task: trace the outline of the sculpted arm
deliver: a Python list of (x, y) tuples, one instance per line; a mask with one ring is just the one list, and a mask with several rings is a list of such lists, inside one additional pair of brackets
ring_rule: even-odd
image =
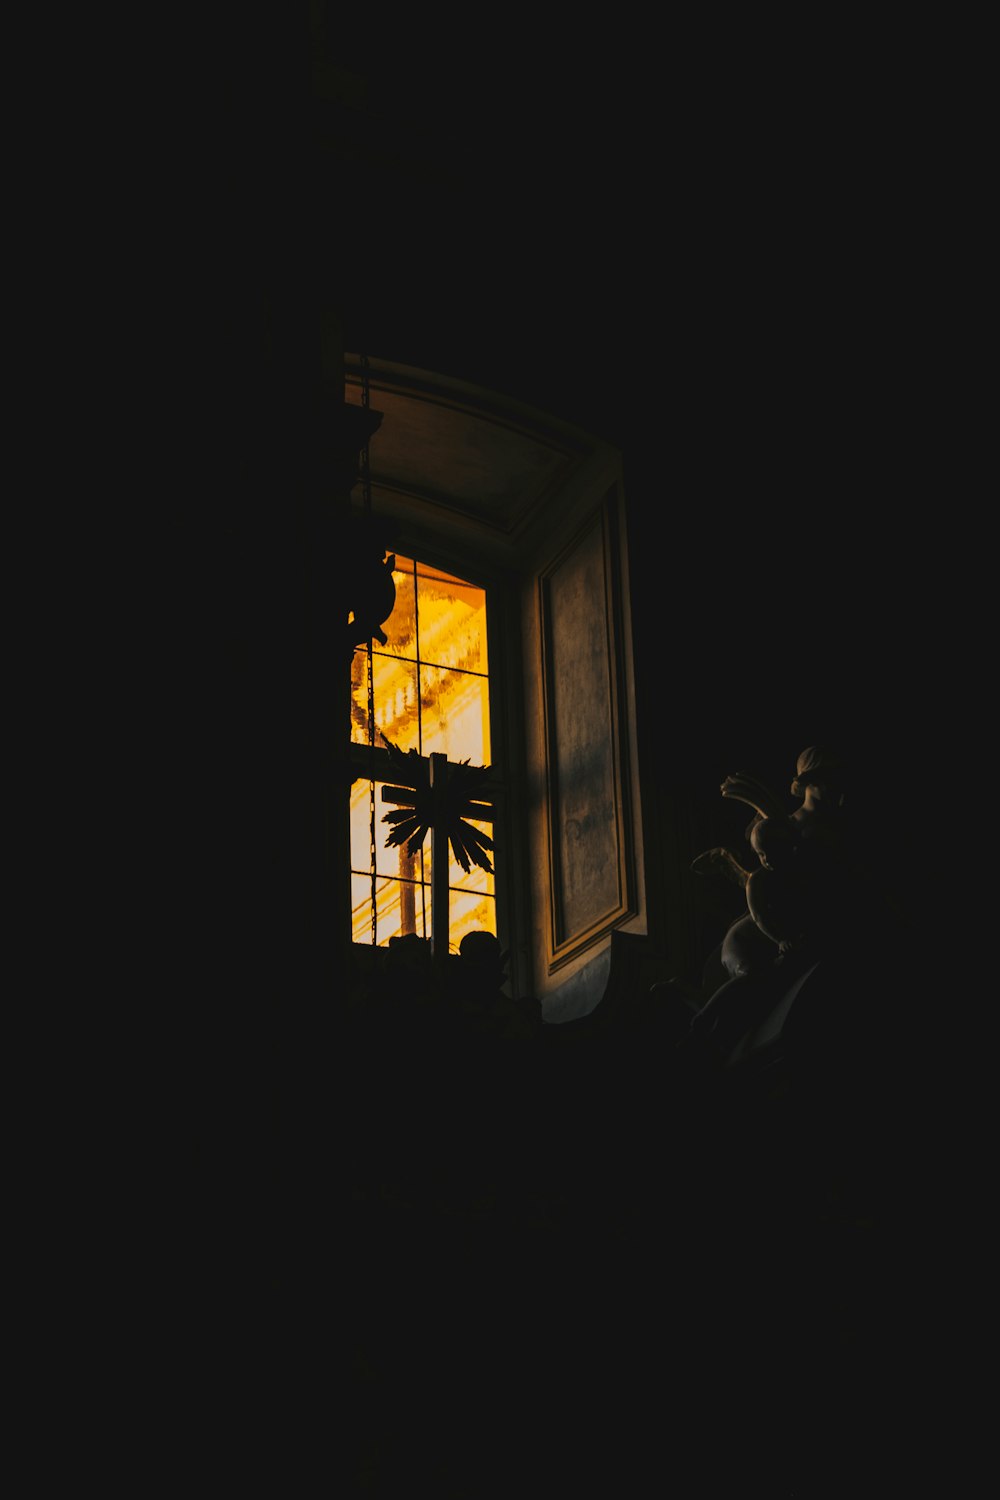
[(765, 818), (786, 816), (786, 810), (776, 795), (759, 779), (747, 772), (738, 772), (726, 777), (721, 786), (721, 793), (724, 798), (743, 802), (752, 808), (761, 816)]
[(751, 872), (743, 867), (732, 852), (724, 848), (716, 847), (704, 852), (693, 861), (690, 869), (696, 874), (720, 874), (744, 889)]

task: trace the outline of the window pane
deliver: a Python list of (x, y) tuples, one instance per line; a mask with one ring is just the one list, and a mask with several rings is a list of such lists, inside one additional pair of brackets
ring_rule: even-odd
[(367, 664), (367, 651), (363, 648), (356, 648), (352, 657), (351, 680), (351, 742), (365, 744), (369, 743), (368, 727)]
[(449, 914), (449, 947), (451, 951), (457, 951), (463, 937), (472, 930), (485, 930), (496, 936), (496, 917), (495, 902), (492, 898), (469, 892), (452, 892), (450, 893)]
[[(468, 873), (459, 864), (449, 843), (448, 849), (449, 863), (449, 888), (477, 892), (493, 896), (495, 892), (495, 876), (473, 862)], [(424, 844), (423, 857), (424, 880), (430, 882), (433, 861), (432, 856), (432, 839), (429, 834)], [(492, 825), (483, 821), (468, 819), (471, 826), (492, 837)]]
[(372, 927), (371, 898), (371, 884), (370, 877), (352, 874), (351, 880), (352, 894), (352, 938), (353, 942), (370, 944)]
[[(381, 732), (402, 750), (419, 749), (419, 715), (417, 699), (417, 666), (375, 651), (372, 658), (376, 728), (375, 745), (381, 744)], [(367, 649), (361, 648), (355, 651), (352, 666), (352, 741), (369, 745)]]
[[(431, 834), (427, 834), (423, 847), (410, 856), (405, 845), (386, 847), (386, 840), (393, 826), (382, 821), (385, 814), (396, 809), (396, 804), (382, 800), (382, 790), (385, 783), (377, 782), (375, 786), (376, 799), (375, 818), (375, 838), (376, 872), (380, 876), (429, 881)], [(359, 872), (370, 871), (371, 813), (370, 798), (372, 783), (368, 780), (359, 780), (352, 784), (350, 802), (351, 858), (352, 871)]]
[(417, 564), (417, 593), (420, 659), (425, 662), (486, 674), (488, 669), (486, 638), (486, 599), (484, 590), (465, 583), (449, 574)]
[[(473, 863), (468, 872), (463, 871), (449, 846), (449, 885), (453, 888), (479, 892), (493, 896), (495, 888), (493, 874)], [(479, 823), (473, 824), (484, 832), (491, 835), (491, 826)]]
[[(430, 938), (432, 927), (430, 886), (396, 880), (378, 879), (376, 891), (377, 920), (376, 945), (385, 945), (393, 937), (415, 932), (418, 936)], [(477, 892), (452, 890), (449, 901), (449, 949), (455, 952), (466, 933), (475, 930), (485, 930), (496, 936), (496, 911), (494, 898)], [(371, 877), (355, 874), (352, 878), (352, 941), (364, 944), (371, 944)]]
[[(397, 880), (378, 880), (376, 892), (377, 924), (376, 935), (377, 945), (386, 945), (391, 937), (413, 932), (422, 937), (429, 937), (431, 931), (429, 894), (423, 886)], [(371, 886), (370, 877), (352, 874), (352, 939), (358, 943), (371, 943)]]
[(422, 728), (421, 753), (426, 756), (436, 752), (445, 753), (450, 761), (468, 760), (474, 766), (490, 765), (489, 698), (487, 679), (464, 672), (450, 671), (434, 666), (420, 666)]

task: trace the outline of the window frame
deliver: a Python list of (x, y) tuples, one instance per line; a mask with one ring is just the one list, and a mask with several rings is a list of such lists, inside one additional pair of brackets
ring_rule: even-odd
[[(525, 882), (516, 878), (517, 860), (523, 857), (523, 843), (512, 824), (513, 786), (516, 782), (511, 753), (520, 736), (521, 707), (509, 690), (511, 661), (518, 653), (518, 642), (510, 636), (517, 617), (517, 591), (502, 571), (484, 567), (457, 547), (428, 546), (426, 538), (399, 525), (393, 530), (392, 551), (425, 567), (441, 569), (484, 591), (486, 599), (487, 680), (490, 721), (491, 774), (485, 786), (494, 801), (493, 842), (494, 892), (497, 938), (508, 955), (509, 986), (514, 995), (526, 993), (524, 978), (526, 947), (518, 943), (517, 892)], [(358, 779), (392, 783), (397, 779), (386, 748), (350, 740), (348, 753), (353, 785)], [(381, 807), (377, 815), (378, 827), (383, 828)], [(371, 948), (371, 943), (354, 943), (353, 947)]]
[[(389, 549), (466, 578), (487, 591), (492, 765), (502, 786), (495, 821), (497, 933), (508, 954), (509, 987), (515, 996), (538, 998), (548, 1021), (564, 1021), (589, 1013), (606, 989), (613, 938), (647, 935), (650, 916), (647, 853), (640, 791), (623, 455), (611, 443), (510, 398), (440, 374), (384, 361), (369, 361), (371, 400), (384, 417), (371, 451), (371, 499), (388, 528)], [(613, 668), (611, 713), (618, 741), (615, 753), (616, 798), (624, 855), (622, 896), (584, 932), (567, 932), (556, 942), (552, 903), (559, 897), (550, 830), (552, 781), (545, 739), (546, 707), (541, 579), (599, 510), (605, 513), (615, 570), (606, 592), (613, 619), (611, 632)], [(360, 400), (362, 369), (356, 356), (346, 357), (348, 400)]]

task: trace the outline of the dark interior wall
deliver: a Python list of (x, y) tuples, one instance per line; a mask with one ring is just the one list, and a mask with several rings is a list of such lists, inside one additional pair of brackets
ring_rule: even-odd
[[(632, 554), (640, 733), (645, 754), (644, 798), (656, 800), (662, 841), (669, 843), (668, 826), (686, 856), (718, 844), (744, 851), (748, 809), (720, 798), (722, 778), (737, 770), (753, 771), (780, 793), (788, 793), (798, 754), (810, 744), (838, 748), (852, 769), (851, 811), (868, 867), (915, 919), (925, 898), (920, 871), (927, 869), (926, 827), (920, 815), (927, 771), (948, 753), (949, 717), (938, 696), (948, 610), (928, 611), (925, 557), (903, 517), (879, 514), (863, 480), (823, 501), (809, 483), (789, 483), (781, 499), (748, 485), (742, 495), (742, 466), (676, 525), (681, 541), (672, 567), (657, 560), (641, 509)], [(693, 903), (688, 919), (697, 923), (696, 952), (704, 954), (729, 909), (720, 894), (686, 872), (679, 877)]]

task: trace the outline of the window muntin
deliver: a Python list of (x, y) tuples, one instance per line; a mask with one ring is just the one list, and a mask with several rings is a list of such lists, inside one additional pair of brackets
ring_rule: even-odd
[[(472, 765), (490, 765), (491, 746), (485, 591), (450, 573), (398, 555), (393, 575), (396, 587), (396, 605), (385, 626), (386, 644), (356, 649), (352, 663), (351, 742), (376, 748), (387, 739), (403, 751), (413, 749), (423, 756), (443, 752), (451, 763), (466, 760)], [(379, 945), (402, 933), (431, 936), (431, 838), (411, 857), (404, 848), (385, 848), (387, 828), (381, 818), (393, 805), (382, 800), (383, 781), (365, 779), (354, 783), (351, 792), (352, 927), (354, 942), (372, 942), (372, 826), (374, 813), (375, 939)], [(494, 876), (476, 866), (464, 872), (449, 849), (449, 946), (455, 950), (466, 932), (476, 929), (497, 932)], [(374, 723), (369, 717), (369, 684), (373, 693)], [(492, 825), (476, 823), (484, 832), (492, 833)]]

